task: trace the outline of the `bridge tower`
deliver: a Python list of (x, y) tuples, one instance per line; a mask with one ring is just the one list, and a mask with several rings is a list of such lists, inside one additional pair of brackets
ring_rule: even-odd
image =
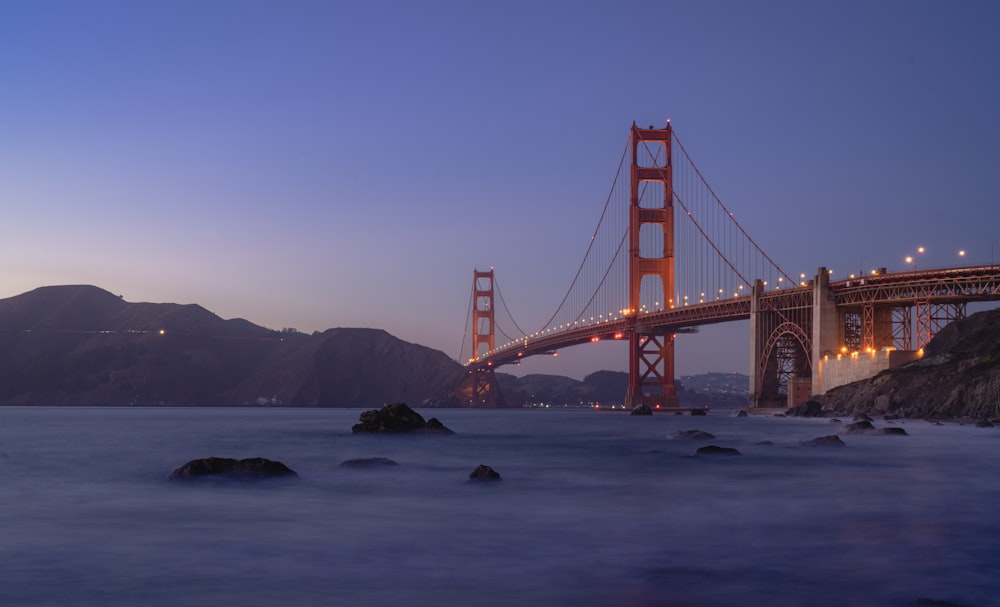
[[(494, 296), (494, 269), (486, 271), (474, 270), (472, 330), (473, 363), (482, 356), (493, 352), (495, 347)], [(496, 407), (498, 398), (498, 388), (492, 363), (484, 364), (475, 364), (472, 371), (473, 377), (472, 404), (490, 407)]]
[[(626, 397), (626, 408), (643, 404), (654, 406), (677, 407), (679, 403), (674, 382), (674, 333), (645, 327), (638, 321), (644, 278), (651, 277), (658, 280), (664, 307), (673, 307), (674, 277), (674, 229), (672, 163), (672, 131), (668, 120), (664, 129), (639, 129), (633, 121), (631, 132), (631, 175), (629, 217), (629, 247), (628, 252), (629, 274), (629, 308), (625, 313), (629, 318), (629, 381)], [(640, 236), (644, 229), (658, 231), (662, 237), (663, 249), (654, 256), (644, 257), (640, 245)], [(660, 155), (652, 154), (651, 166), (639, 166), (640, 149), (654, 148), (663, 155), (662, 165), (656, 160)], [(643, 200), (642, 194), (648, 184), (660, 184), (652, 188), (654, 200)], [(662, 186), (662, 200), (654, 199)]]

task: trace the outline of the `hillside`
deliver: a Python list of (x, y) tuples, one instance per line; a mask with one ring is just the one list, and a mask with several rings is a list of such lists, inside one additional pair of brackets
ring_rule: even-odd
[(948, 325), (927, 345), (923, 359), (901, 367), (883, 372), (873, 378), (839, 387), (818, 398), (825, 409), (847, 414), (862, 413), (894, 417), (943, 419), (950, 418), (984, 419), (1000, 417), (1000, 309), (978, 313)]
[[(544, 403), (555, 405), (586, 405), (597, 403), (616, 406), (623, 404), (628, 384), (628, 373), (613, 371), (597, 371), (579, 380), (553, 375), (531, 374), (520, 377), (501, 373), (497, 374), (501, 394), (507, 406), (530, 406)], [(681, 407), (708, 407), (718, 409), (747, 407), (749, 377), (741, 374), (709, 373), (682, 377), (675, 382)]]
[(383, 331), (370, 329), (332, 329), (315, 335), (273, 331), (240, 319), (224, 320), (197, 305), (162, 303), (132, 303), (96, 287), (78, 285), (41, 288), (0, 301), (0, 404), (201, 405), (269, 404), (274, 405), (366, 407), (393, 401), (420, 403), (427, 399), (445, 402), (465, 374), (462, 367), (440, 352), (400, 340)]

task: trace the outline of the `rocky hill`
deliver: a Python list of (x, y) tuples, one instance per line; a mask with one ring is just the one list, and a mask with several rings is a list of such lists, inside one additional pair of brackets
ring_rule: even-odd
[(398, 339), (381, 330), (336, 328), (312, 335), (266, 329), (241, 319), (224, 320), (197, 305), (158, 303), (132, 303), (96, 287), (80, 285), (42, 288), (0, 301), (0, 404), (203, 405), (266, 404), (270, 405), (367, 407), (397, 400), (419, 404), (428, 399), (446, 403), (466, 373), (462, 367), (443, 353)]
[(1000, 417), (1000, 309), (976, 313), (966, 319), (949, 324), (927, 345), (923, 359), (883, 372), (873, 378), (839, 387), (818, 398), (824, 409), (842, 413), (862, 413), (894, 417), (943, 419), (952, 418), (986, 419)]

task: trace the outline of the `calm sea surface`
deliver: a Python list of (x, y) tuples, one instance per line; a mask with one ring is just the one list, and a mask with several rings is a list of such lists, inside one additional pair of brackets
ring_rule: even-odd
[[(797, 442), (834, 432), (840, 427), (827, 420), (758, 417), (654, 415), (650, 418), (584, 410), (422, 411), (456, 431), (456, 436), (352, 436), (360, 410), (165, 408), (0, 408), (0, 606), (217, 606), (342, 605), (346, 606), (539, 605), (610, 606), (685, 605), (910, 605), (921, 599), (960, 605), (1000, 605), (1000, 428), (901, 422), (910, 436), (846, 436), (844, 449), (799, 449)], [(298, 479), (245, 484), (166, 481), (171, 470), (191, 459), (210, 456), (265, 457), (282, 461), (300, 474)], [(700, 443), (666, 438), (671, 432), (697, 428), (717, 435), (710, 443), (740, 449), (742, 457), (693, 457)], [(477, 464), (488, 464), (504, 476), (500, 483), (479, 486), (465, 481)], [(372, 470), (340, 467), (344, 459), (390, 457), (400, 465)]]

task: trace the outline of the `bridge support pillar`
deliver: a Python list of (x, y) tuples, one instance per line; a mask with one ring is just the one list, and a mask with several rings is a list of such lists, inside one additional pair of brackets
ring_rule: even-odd
[(751, 290), (751, 308), (749, 333), (750, 337), (749, 394), (749, 407), (754, 408), (761, 406), (759, 389), (762, 385), (762, 370), (761, 358), (763, 354), (763, 341), (767, 337), (761, 335), (760, 298), (763, 287), (760, 281), (756, 281)]
[[(640, 404), (665, 407), (677, 407), (679, 403), (674, 382), (674, 334), (644, 330), (635, 322), (643, 303), (642, 281), (648, 277), (650, 287), (659, 287), (659, 294), (649, 298), (650, 308), (654, 307), (653, 301), (661, 302), (664, 308), (674, 308), (674, 197), (672, 175), (672, 131), (669, 121), (663, 129), (640, 129), (633, 122), (630, 139), (631, 150), (630, 195), (628, 237), (629, 283), (629, 309), (624, 313), (632, 319), (629, 334), (630, 362), (626, 406), (631, 408)], [(644, 227), (652, 234), (658, 234), (662, 242), (661, 250), (642, 250), (639, 237)], [(645, 200), (642, 195), (647, 189), (644, 184), (651, 186)]]
[[(486, 271), (474, 271), (472, 322), (472, 340), (473, 354), (471, 362), (483, 356), (493, 354), (495, 347), (494, 286), (494, 269)], [(493, 366), (477, 366), (473, 369), (472, 396), (471, 406), (495, 407), (498, 402), (498, 389)]]
[(825, 392), (823, 385), (823, 357), (827, 355), (835, 356), (843, 342), (843, 328), (840, 322), (835, 300), (830, 289), (829, 273), (825, 267), (819, 267), (813, 282), (813, 297), (812, 358), (814, 367), (812, 375), (812, 395), (819, 395)]

